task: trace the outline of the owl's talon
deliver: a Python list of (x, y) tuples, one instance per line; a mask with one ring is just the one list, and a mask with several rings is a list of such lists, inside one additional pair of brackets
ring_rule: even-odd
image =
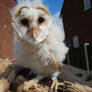
[(52, 82), (53, 80), (52, 85), (50, 91), (51, 92), (57, 92), (58, 90), (58, 86), (62, 86), (63, 84), (59, 82), (58, 81), (56, 77), (54, 77), (53, 79), (52, 77)]
[(29, 80), (31, 81), (24, 82), (24, 85), (23, 90), (26, 91), (27, 91), (31, 88), (36, 88), (38, 85), (36, 80)]

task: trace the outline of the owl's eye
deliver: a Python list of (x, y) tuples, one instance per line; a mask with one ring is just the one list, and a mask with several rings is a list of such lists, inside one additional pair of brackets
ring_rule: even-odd
[(24, 26), (28, 26), (29, 24), (29, 20), (25, 18), (20, 21)]
[(39, 17), (38, 20), (39, 25), (40, 24), (44, 22), (44, 18), (43, 17)]

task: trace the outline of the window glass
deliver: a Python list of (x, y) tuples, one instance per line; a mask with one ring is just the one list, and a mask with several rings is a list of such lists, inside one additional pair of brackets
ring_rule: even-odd
[(90, 7), (91, 9), (91, 5), (90, 0), (84, 0), (84, 6), (85, 10), (84, 8), (85, 11), (89, 9)]

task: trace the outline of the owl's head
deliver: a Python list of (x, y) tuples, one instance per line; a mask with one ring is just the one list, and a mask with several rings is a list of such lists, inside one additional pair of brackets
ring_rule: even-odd
[(29, 5), (21, 5), (20, 7), (16, 6), (15, 7), (13, 10), (14, 10), (13, 14), (12, 15), (12, 24), (14, 29), (17, 33), (20, 39), (25, 41), (26, 42), (30, 43), (31, 44), (36, 45), (40, 43), (44, 40), (45, 40), (49, 33), (52, 20), (52, 18), (50, 14), (47, 9), (41, 6), (32, 6), (31, 4)]

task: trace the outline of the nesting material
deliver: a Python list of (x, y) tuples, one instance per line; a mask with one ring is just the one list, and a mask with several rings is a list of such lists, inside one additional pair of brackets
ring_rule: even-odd
[[(11, 63), (9, 62), (13, 60), (7, 59), (9, 61), (5, 62), (5, 60), (0, 59), (0, 92), (55, 92), (56, 87), (55, 89), (54, 87), (52, 91), (51, 88), (52, 83), (53, 83), (57, 85), (58, 92), (92, 92), (92, 88), (88, 87), (89, 86), (83, 85), (81, 84), (76, 82), (74, 83), (66, 81), (64, 81), (60, 82), (55, 80), (51, 80), (50, 78), (45, 78), (39, 82), (38, 83), (34, 81), (32, 77), (34, 77), (33, 75), (29, 75), (29, 73), (31, 70), (15, 65), (13, 64), (15, 63)], [(1, 70), (2, 68), (2, 72)], [(5, 67), (2, 67), (3, 66)]]

